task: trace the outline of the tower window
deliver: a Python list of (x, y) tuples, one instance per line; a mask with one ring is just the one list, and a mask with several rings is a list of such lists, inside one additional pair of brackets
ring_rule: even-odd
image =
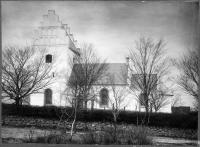
[(52, 55), (48, 54), (47, 56), (46, 54), (46, 63), (52, 63)]

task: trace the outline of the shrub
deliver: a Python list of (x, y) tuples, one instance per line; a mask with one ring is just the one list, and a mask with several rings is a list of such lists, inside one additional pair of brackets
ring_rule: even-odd
[(45, 132), (42, 136), (41, 133), (39, 136), (37, 132), (36, 134), (36, 131), (34, 127), (31, 127), (29, 130), (29, 132), (27, 136), (24, 140), (23, 142), (26, 143), (48, 143), (59, 144), (63, 144), (67, 143), (67, 140), (65, 136), (61, 134), (57, 135), (56, 136), (55, 132), (51, 132), (47, 134), (45, 130)]
[(82, 135), (82, 138), (85, 144), (97, 144), (98, 143), (97, 138), (97, 133), (93, 132), (89, 132), (84, 135)]
[(134, 135), (134, 140), (138, 141), (136, 143), (136, 144), (143, 145), (144, 144), (145, 145), (152, 144), (152, 138), (150, 138), (150, 134), (147, 128), (148, 127), (142, 127), (141, 126), (137, 127), (134, 131), (135, 137)]
[(86, 144), (104, 144), (102, 145), (116, 144), (120, 145), (121, 144), (128, 145), (126, 144), (133, 145), (151, 145), (152, 143), (152, 138), (149, 137), (150, 135), (147, 129), (148, 128), (142, 127), (137, 127), (136, 129), (127, 131), (123, 130), (117, 130), (116, 135), (115, 137), (115, 133), (114, 129), (108, 129), (104, 131), (98, 132), (96, 132), (92, 131), (87, 133), (83, 135), (82, 134), (83, 142)]
[(10, 143), (14, 144), (19, 143), (23, 143), (23, 141), (21, 139), (9, 137), (10, 138), (2, 138), (2, 143)]
[[(70, 107), (61, 108), (56, 106), (45, 106), (41, 107), (37, 106), (23, 105), (19, 107), (18, 111), (16, 111), (16, 108), (14, 104), (6, 104), (2, 103), (2, 115), (14, 115), (26, 117), (30, 117), (47, 118), (51, 118), (58, 119), (58, 118), (57, 113), (59, 113), (61, 113), (61, 109), (67, 109), (68, 112), (72, 111), (72, 108)], [(56, 110), (57, 112), (56, 114)]]

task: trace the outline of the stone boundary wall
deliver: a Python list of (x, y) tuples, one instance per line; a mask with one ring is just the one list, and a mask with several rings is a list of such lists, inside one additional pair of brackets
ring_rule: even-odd
[[(59, 120), (52, 119), (48, 119), (29, 117), (10, 116), (4, 117), (6, 116), (2, 116), (2, 125), (14, 126), (41, 127), (57, 127), (55, 126), (59, 125), (59, 127), (65, 129), (63, 128), (70, 129), (71, 127), (71, 122), (68, 122), (64, 120), (60, 122), (59, 121)], [(159, 136), (174, 137), (192, 139), (197, 139), (197, 130), (193, 129), (187, 129), (169, 128), (153, 127), (149, 126), (147, 128), (152, 136)], [(100, 131), (104, 129), (113, 127), (113, 125), (111, 123), (107, 122), (86, 122), (86, 123), (78, 121), (77, 124), (77, 130), (93, 130)], [(136, 129), (137, 126), (134, 125), (118, 124), (118, 128), (120, 129), (129, 130)]]

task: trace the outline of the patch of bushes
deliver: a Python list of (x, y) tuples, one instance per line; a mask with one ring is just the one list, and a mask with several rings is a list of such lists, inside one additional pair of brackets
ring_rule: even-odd
[(45, 133), (43, 135), (36, 133), (36, 131), (35, 127), (31, 127), (29, 130), (28, 136), (23, 139), (23, 143), (38, 143), (53, 144), (63, 144), (74, 143), (69, 141), (69, 137), (68, 136), (70, 135), (66, 135), (65, 133), (58, 133), (57, 135), (56, 131), (57, 132), (56, 130), (49, 132), (51, 133), (46, 133), (46, 130)]
[(9, 143), (14, 144), (18, 143), (22, 143), (24, 142), (20, 139), (18, 139), (10, 137), (8, 138), (2, 138), (2, 143)]
[[(14, 115), (26, 117), (30, 117), (47, 118), (51, 118), (58, 119), (57, 113), (61, 113), (61, 108), (54, 106), (45, 106), (39, 107), (41, 106), (35, 106), (23, 105), (19, 107), (17, 111), (16, 112), (16, 108), (14, 104), (6, 104), (2, 103), (2, 114), (5, 115)], [(70, 107), (66, 107), (62, 109), (67, 109), (68, 112), (72, 111), (72, 108)]]
[(55, 135), (49, 134), (51, 135), (43, 136), (38, 136), (34, 138), (24, 139), (24, 141), (22, 142), (27, 143), (39, 143), (54, 144), (65, 144), (70, 143), (68, 139), (69, 138), (65, 138), (67, 137), (63, 135)]
[(83, 135), (82, 136), (84, 144), (92, 144), (109, 145), (113, 144), (120, 145), (150, 145), (153, 143), (147, 128), (139, 126), (136, 129), (127, 131), (123, 130), (117, 130), (115, 136), (115, 132), (114, 129), (109, 129), (102, 131), (95, 132), (93, 131), (87, 133)]
[(82, 134), (75, 134), (72, 139), (73, 140), (68, 139), (70, 138), (70, 134), (68, 133), (63, 133), (59, 131), (54, 130), (46, 132), (40, 133), (37, 131), (35, 127), (33, 127), (29, 128), (28, 133), (23, 136), (25, 137), (16, 139), (12, 138), (3, 138), (3, 143), (33, 143), (54, 144), (90, 144), (111, 145), (151, 145), (152, 143), (152, 138), (151, 138), (147, 128), (139, 126), (139, 127), (134, 128), (134, 130), (125, 131), (120, 129), (116, 131), (115, 130), (111, 128), (100, 131), (95, 131), (85, 132)]

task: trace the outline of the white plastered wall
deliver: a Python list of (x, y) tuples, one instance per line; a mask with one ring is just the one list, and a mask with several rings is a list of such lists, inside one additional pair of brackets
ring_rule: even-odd
[[(73, 35), (71, 34), (70, 33), (70, 28), (67, 27), (67, 24), (62, 24), (61, 20), (59, 22), (59, 17), (55, 12), (54, 10), (48, 10), (48, 15), (44, 15), (43, 18), (43, 22), (40, 22), (39, 25), (38, 30), (35, 31), (35, 35), (32, 39), (32, 44), (35, 48), (39, 50), (39, 49), (45, 47), (48, 51), (47, 55), (48, 54), (52, 54), (52, 60), (55, 60), (55, 57), (57, 57), (56, 63), (56, 67), (52, 72), (52, 77), (54, 73), (58, 73), (64, 76), (58, 79), (57, 80), (56, 74), (54, 75), (57, 81), (53, 83), (53, 84), (46, 88), (41, 90), (42, 91), (38, 94), (32, 94), (30, 97), (30, 104), (33, 105), (43, 106), (44, 104), (44, 90), (48, 88), (50, 88), (51, 89), (53, 93), (52, 98), (52, 104), (55, 105), (65, 105), (65, 103), (61, 98), (61, 96), (63, 100), (63, 96), (62, 94), (65, 88), (66, 84), (66, 78), (65, 80), (64, 74), (68, 74), (71, 72), (69, 66), (68, 61), (69, 63), (69, 58), (73, 58), (74, 52), (69, 49), (69, 47), (70, 43), (74, 43), (76, 45), (77, 42), (73, 39)], [(44, 63), (47, 64), (52, 64), (50, 63)]]
[[(120, 86), (116, 86), (116, 89), (119, 91), (125, 88), (126, 88), (127, 91), (124, 93), (126, 96), (126, 97), (122, 103), (120, 105), (120, 109), (123, 110), (125, 106), (125, 110), (130, 110), (139, 111), (139, 104), (137, 100), (136, 95), (133, 95), (130, 91), (129, 87), (128, 86), (120, 85), (122, 86), (118, 85)], [(98, 100), (94, 101), (94, 108), (97, 109), (104, 109), (104, 106), (100, 106), (99, 102), (100, 100), (100, 98), (99, 93), (102, 88), (106, 88), (109, 92), (109, 97), (108, 106), (105, 106), (105, 109), (112, 109), (112, 105), (115, 101), (114, 100), (114, 94), (111, 86), (103, 86), (99, 85), (97, 86), (93, 86), (93, 88), (95, 92), (97, 95), (96, 99)], [(88, 108), (91, 108), (91, 102), (88, 102)]]

